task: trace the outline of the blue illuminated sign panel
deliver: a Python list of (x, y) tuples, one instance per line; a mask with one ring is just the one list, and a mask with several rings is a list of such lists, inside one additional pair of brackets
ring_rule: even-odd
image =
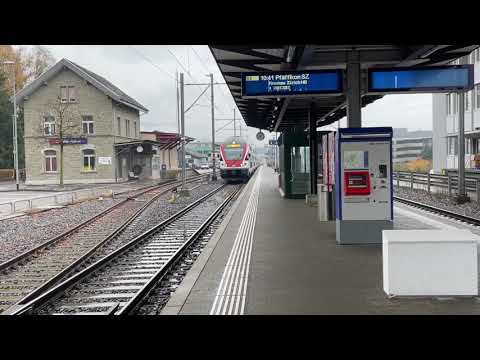
[(450, 91), (469, 90), (473, 89), (473, 73), (474, 69), (473, 65), (458, 65), (454, 66), (444, 66), (417, 68), (404, 68), (368, 69), (368, 93), (374, 93), (399, 92), (441, 92)]
[(246, 98), (251, 97), (279, 97), (320, 94), (337, 94), (343, 92), (342, 83), (342, 70), (317, 70), (295, 71), (265, 72), (242, 73), (242, 97)]

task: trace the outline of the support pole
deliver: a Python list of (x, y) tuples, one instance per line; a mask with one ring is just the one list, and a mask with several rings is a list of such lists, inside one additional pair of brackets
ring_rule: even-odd
[(431, 189), (431, 176), (429, 172), (427, 174), (427, 191), (430, 195)]
[(477, 179), (476, 182), (476, 198), (478, 203), (480, 203), (480, 180)]
[(449, 172), (447, 175), (448, 179), (447, 177), (448, 190), (449, 198), (451, 197), (452, 193), (451, 179), (451, 175)]
[(468, 201), (466, 196), (465, 189), (465, 136), (464, 132), (465, 124), (465, 112), (464, 114), (465, 107), (464, 98), (465, 100), (465, 95), (463, 91), (458, 93), (459, 103), (459, 122), (458, 145), (458, 185), (457, 203), (463, 203)]
[(184, 111), (184, 74), (180, 72), (180, 112), (181, 128), (181, 132), (182, 166), (182, 190), (186, 189), (185, 188), (186, 168), (185, 145), (185, 140)]
[(15, 66), (13, 69), (13, 105), (14, 109), (13, 122), (13, 128), (14, 142), (13, 146), (14, 156), (14, 163), (16, 183), (16, 190), (19, 191), (19, 180), (18, 157), (18, 147), (17, 124), (17, 115), (16, 92), (16, 83)]
[(349, 54), (349, 60), (347, 64), (347, 71), (346, 75), (347, 79), (347, 127), (351, 127), (356, 128), (361, 127), (361, 70), (360, 65), (359, 56), (358, 52), (354, 51)]
[(213, 74), (210, 74), (211, 86), (211, 107), (212, 127), (212, 164), (213, 166), (212, 181), (216, 181), (217, 180), (216, 171), (216, 164), (215, 143), (215, 129), (214, 108), (214, 93)]
[(458, 146), (458, 197), (460, 198), (465, 196), (465, 139), (464, 130), (465, 126), (464, 99), (464, 91), (458, 93), (459, 103), (459, 123)]
[(175, 81), (176, 87), (176, 109), (177, 125), (178, 133), (180, 133), (181, 132), (179, 108), (179, 95), (178, 76), (178, 72), (176, 72), (176, 83)]
[(236, 139), (236, 116), (235, 118), (236, 113), (236, 109), (235, 108), (233, 109), (234, 113), (233, 119), (234, 131), (234, 139)]
[(309, 110), (309, 126), (310, 164), (310, 193), (313, 195), (317, 194), (317, 156), (318, 158), (317, 139), (316, 122), (315, 109), (314, 104), (312, 103)]

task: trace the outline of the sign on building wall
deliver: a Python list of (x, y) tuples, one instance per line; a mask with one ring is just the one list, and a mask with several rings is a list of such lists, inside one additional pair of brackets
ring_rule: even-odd
[[(63, 144), (66, 145), (86, 144), (87, 144), (87, 138), (64, 138), (63, 140)], [(49, 144), (52, 145), (57, 145), (61, 143), (61, 139), (59, 138), (50, 138), (49, 140)]]
[(111, 165), (112, 161), (112, 158), (110, 157), (98, 157), (98, 163), (102, 165)]

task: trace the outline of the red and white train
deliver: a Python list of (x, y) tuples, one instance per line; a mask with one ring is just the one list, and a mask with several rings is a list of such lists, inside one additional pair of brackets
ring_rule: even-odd
[(237, 138), (232, 138), (220, 146), (220, 174), (222, 178), (227, 181), (236, 181), (234, 180), (246, 181), (255, 171), (259, 165), (259, 163), (255, 154), (248, 143), (241, 139)]

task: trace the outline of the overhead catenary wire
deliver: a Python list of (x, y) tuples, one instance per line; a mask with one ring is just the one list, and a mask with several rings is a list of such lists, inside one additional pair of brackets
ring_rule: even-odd
[(167, 50), (170, 55), (174, 58), (176, 62), (184, 71), (193, 81), (198, 82), (198, 81), (195, 77), (194, 78), (190, 72), (183, 64), (173, 52), (167, 47)]
[(156, 68), (163, 72), (163, 73), (167, 75), (172, 79), (176, 81), (176, 77), (171, 74), (164, 69), (158, 65), (156, 64), (141, 52), (137, 49), (130, 45), (127, 46), (133, 50), (146, 61)]
[(185, 110), (185, 113), (187, 113), (196, 103), (210, 87), (210, 85), (208, 85), (192, 104)]
[(233, 120), (230, 121), (226, 124), (220, 128), (215, 131), (218, 132), (220, 131), (233, 122)]
[[(198, 53), (193, 46), (190, 46), (194, 53), (200, 61), (200, 62), (205, 70), (208, 72), (214, 73), (206, 66), (205, 62)], [(225, 92), (223, 88), (224, 87), (220, 87), (221, 92), (224, 97), (224, 100), (226, 97), (229, 101), (233, 98), (231, 96), (229, 97)], [(216, 108), (217, 110), (223, 114), (224, 112), (219, 110), (216, 106)], [(225, 85), (229, 85), (227, 84), (225, 83)]]

